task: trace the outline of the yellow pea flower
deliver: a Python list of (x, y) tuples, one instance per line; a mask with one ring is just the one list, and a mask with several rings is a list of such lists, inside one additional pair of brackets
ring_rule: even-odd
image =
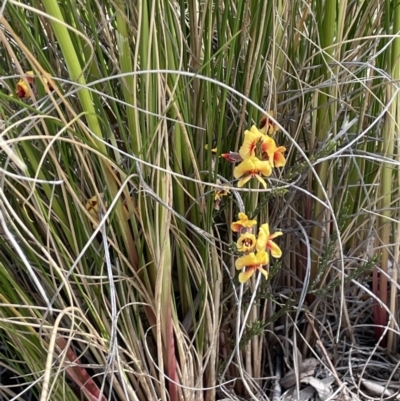
[(255, 156), (270, 161), (272, 168), (274, 165), (274, 155), (277, 150), (277, 146), (275, 142), (272, 138), (267, 135), (265, 135), (261, 132), (253, 125), (250, 130), (246, 130), (244, 134), (244, 140), (239, 152), (242, 159), (246, 159)]
[(250, 220), (245, 213), (240, 212), (238, 215), (239, 219), (238, 221), (232, 223), (231, 226), (231, 230), (234, 232), (241, 232), (243, 228), (244, 229), (249, 229), (253, 227), (253, 226), (257, 224), (257, 220)]
[[(16, 95), (20, 98), (29, 98), (30, 96), (30, 91), (28, 87), (23, 79), (22, 79), (17, 83), (16, 87), (15, 92), (16, 90)], [(34, 90), (34, 76), (35, 76), (33, 71), (27, 71), (25, 77), (26, 80), (30, 86), (32, 91), (32, 87)], [(52, 91), (54, 89), (45, 77), (42, 78), (44, 84)]]
[[(16, 93), (19, 98), (26, 98), (30, 97), (30, 91), (26, 83), (23, 79), (20, 79), (20, 80), (17, 84), (15, 89)], [(25, 78), (29, 85), (31, 85), (34, 81), (34, 75), (33, 71), (27, 71), (26, 74)]]
[(260, 175), (266, 176), (270, 176), (272, 172), (272, 168), (270, 162), (268, 161), (259, 160), (258, 158), (253, 156), (246, 159), (242, 161), (239, 165), (235, 167), (233, 173), (235, 178), (245, 177), (238, 181), (238, 187), (243, 187), (251, 178), (256, 177), (257, 179), (263, 186), (264, 188), (268, 187), (265, 181)]
[(253, 252), (246, 255), (237, 259), (235, 265), (236, 269), (239, 270), (243, 269), (244, 267), (247, 269), (239, 274), (239, 282), (244, 283), (248, 281), (252, 276), (257, 269), (264, 275), (267, 280), (268, 276), (268, 272), (261, 266), (268, 264), (269, 260), (268, 255), (264, 250), (260, 252), (254, 253)]

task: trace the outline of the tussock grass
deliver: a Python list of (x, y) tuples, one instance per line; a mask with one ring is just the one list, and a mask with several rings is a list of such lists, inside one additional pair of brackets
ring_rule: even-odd
[[(300, 390), (300, 375), (307, 357), (319, 362), (309, 375), (319, 379), (332, 375), (337, 396), (356, 400), (373, 396), (369, 381), (391, 390), (398, 374), (398, 364), (392, 356), (398, 350), (397, 265), (399, 251), (398, 206), (398, 151), (399, 7), (396, 1), (321, 2), (245, 1), (206, 2), (165, 1), (133, 2), (5, 1), (0, 7), (0, 117), (1, 121), (0, 250), (0, 360), (1, 398), (10, 399), (73, 400), (77, 399), (160, 400), (279, 399), (284, 390), (279, 381), (292, 368), (296, 374), (290, 388)], [(243, 188), (237, 188), (232, 165), (219, 155), (240, 149), (244, 131), (268, 115), (280, 128), (274, 140), (287, 148), (287, 165), (269, 177), (266, 191), (253, 180)], [(244, 286), (238, 282), (236, 239), (230, 227), (240, 212), (285, 234), (277, 240), (283, 252), (282, 259), (270, 261), (268, 281), (258, 273)], [(215, 193), (228, 184), (230, 193), (215, 207)], [(26, 89), (26, 97), (17, 97), (16, 85)]]

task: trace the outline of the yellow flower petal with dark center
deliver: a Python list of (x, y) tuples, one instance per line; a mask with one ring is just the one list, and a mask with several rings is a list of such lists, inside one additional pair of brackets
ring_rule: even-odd
[[(20, 79), (20, 80), (17, 84), (15, 89), (16, 93), (19, 98), (29, 98), (30, 96), (30, 88), (35, 94), (36, 96), (35, 84), (34, 86), (35, 80), (35, 76), (33, 71), (27, 71), (25, 74), (25, 81), (24, 79)], [(43, 77), (42, 79), (44, 84), (52, 91), (53, 87), (49, 84), (47, 79)], [(26, 81), (29, 85), (30, 87), (29, 89), (26, 83)]]
[[(16, 90), (15, 88), (16, 93), (19, 98), (28, 98), (30, 95), (30, 91), (24, 79), (20, 79), (16, 86)], [(28, 84), (32, 84), (34, 79), (33, 77), (33, 73), (32, 71), (28, 71), (25, 77)]]
[(248, 233), (243, 233), (245, 234), (241, 234), (237, 242), (237, 248), (239, 252), (247, 252), (252, 251), (255, 249), (256, 243), (256, 238), (254, 234)]
[(244, 159), (257, 155), (255, 154), (257, 146), (257, 145), (261, 140), (264, 135), (258, 130), (256, 126), (252, 126), (250, 130), (246, 130), (244, 134), (244, 140), (242, 145), (239, 151), (240, 156)]
[[(96, 195), (87, 200), (87, 201), (85, 205), (85, 208), (89, 213), (95, 220), (98, 220), (99, 208), (99, 199)], [(100, 193), (101, 198), (103, 194), (104, 193)]]
[(256, 157), (249, 157), (241, 162), (238, 166), (235, 167), (233, 173), (235, 178), (239, 178), (246, 174), (247, 175), (238, 182), (238, 187), (241, 187), (248, 181), (255, 176), (266, 189), (266, 184), (261, 175), (266, 176), (270, 176), (272, 172), (272, 168), (270, 162), (265, 160), (260, 160)]
[(277, 237), (283, 235), (282, 231), (278, 231), (272, 234), (270, 232), (268, 223), (261, 225), (257, 239), (256, 248), (259, 252), (266, 249), (270, 249), (271, 255), (275, 258), (279, 258), (282, 256), (282, 252), (278, 245), (272, 241)]
[(241, 232), (242, 229), (249, 229), (253, 227), (253, 226), (257, 224), (257, 220), (250, 220), (245, 213), (240, 212), (238, 215), (239, 219), (238, 221), (232, 223), (231, 226), (231, 230), (235, 232)]
[(277, 146), (275, 142), (272, 138), (267, 135), (263, 135), (261, 145), (262, 158), (269, 161), (272, 167), (274, 167), (274, 156), (277, 150)]

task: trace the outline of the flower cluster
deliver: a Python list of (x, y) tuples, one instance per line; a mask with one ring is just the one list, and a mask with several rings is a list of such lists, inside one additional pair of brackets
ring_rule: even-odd
[(257, 238), (253, 233), (253, 227), (258, 223), (254, 220), (248, 219), (247, 215), (243, 213), (239, 213), (239, 220), (231, 224), (231, 230), (240, 234), (236, 244), (238, 251), (244, 254), (236, 260), (235, 266), (237, 270), (246, 269), (239, 274), (239, 281), (243, 283), (247, 282), (252, 276), (257, 269), (268, 279), (268, 271), (263, 267), (269, 264), (269, 253), (275, 258), (281, 258), (282, 252), (277, 244), (272, 241), (283, 233), (280, 231), (270, 234), (269, 226), (267, 223), (260, 226)]
[[(270, 120), (265, 117), (261, 120), (260, 128), (254, 126), (244, 132), (244, 140), (238, 152), (231, 152), (220, 155), (230, 162), (241, 162), (234, 169), (233, 174), (236, 179), (240, 179), (238, 182), (238, 187), (243, 187), (250, 179), (254, 177), (266, 188), (266, 183), (263, 177), (271, 176), (273, 167), (282, 167), (287, 163), (283, 154), (287, 149), (282, 146), (277, 146), (275, 141), (271, 136), (280, 128)], [(272, 111), (268, 113), (272, 116)]]
[[(233, 175), (238, 181), (238, 187), (242, 187), (254, 176), (265, 189), (267, 185), (263, 177), (267, 177), (271, 175), (274, 168), (285, 166), (286, 160), (283, 154), (287, 149), (282, 146), (278, 146), (272, 136), (279, 130), (278, 126), (271, 118), (263, 117), (258, 128), (254, 126), (244, 132), (244, 140), (238, 152), (221, 153), (221, 157), (232, 163), (238, 163), (233, 170)], [(245, 284), (254, 274), (256, 269), (268, 279), (268, 272), (266, 268), (270, 260), (270, 256), (280, 258), (283, 252), (273, 240), (277, 237), (282, 235), (281, 231), (271, 234), (268, 222), (259, 226), (258, 235), (254, 231), (258, 221), (249, 219), (245, 213), (239, 213), (239, 220), (231, 224), (231, 230), (239, 234), (235, 247), (240, 255), (235, 263), (236, 270), (241, 270), (238, 281)], [(216, 183), (222, 186), (214, 191), (214, 209), (219, 210), (222, 198), (229, 194), (228, 187), (221, 185), (219, 177)], [(218, 150), (215, 148), (211, 149), (212, 157), (212, 170), (214, 171)], [(273, 113), (269, 111), (268, 115), (273, 117)]]

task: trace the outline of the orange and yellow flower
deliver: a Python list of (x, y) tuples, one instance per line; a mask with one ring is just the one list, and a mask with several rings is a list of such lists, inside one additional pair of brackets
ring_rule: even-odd
[[(22, 79), (17, 83), (15, 91), (16, 91), (16, 95), (20, 98), (29, 98), (30, 96), (31, 91), (34, 83), (34, 72), (32, 71), (27, 71), (25, 76), (26, 82)], [(45, 77), (42, 78), (44, 84), (47, 85), (48, 89), (51, 91), (55, 90), (54, 89)], [(29, 89), (26, 83), (27, 81), (28, 83), (31, 88)]]
[(233, 173), (235, 178), (243, 178), (239, 180), (238, 185), (239, 188), (244, 186), (251, 178), (256, 177), (259, 182), (266, 188), (267, 184), (261, 175), (266, 176), (270, 176), (272, 172), (272, 168), (269, 161), (261, 160), (254, 156), (252, 156), (242, 161), (239, 165), (235, 167)]
[(245, 213), (240, 212), (238, 215), (239, 219), (238, 221), (232, 223), (231, 226), (231, 230), (234, 232), (240, 232), (244, 229), (249, 229), (253, 227), (253, 226), (257, 224), (257, 220), (250, 220)]
[(239, 274), (239, 282), (244, 283), (248, 281), (252, 276), (257, 269), (264, 275), (267, 280), (268, 276), (268, 272), (262, 267), (268, 264), (269, 260), (268, 254), (264, 250), (256, 253), (252, 252), (237, 259), (235, 265), (236, 269), (239, 270), (245, 268), (247, 269)]
[(267, 135), (265, 135), (254, 126), (252, 126), (250, 130), (245, 131), (243, 144), (239, 150), (239, 153), (243, 160), (254, 156), (262, 158), (264, 160), (269, 160), (273, 168), (274, 164), (274, 155), (278, 148), (275, 142), (272, 138)]
[(20, 98), (26, 98), (30, 97), (30, 91), (26, 82), (27, 81), (30, 86), (34, 81), (34, 75), (33, 71), (27, 71), (26, 74), (25, 79), (27, 80), (19, 79), (21, 80), (17, 83), (15, 91), (16, 91), (16, 95)]
[(237, 242), (237, 248), (239, 252), (249, 252), (254, 250), (256, 246), (256, 238), (254, 234), (248, 233), (244, 233), (242, 234), (241, 234)]
[(284, 234), (280, 230), (270, 235), (269, 224), (267, 223), (260, 226), (258, 237), (256, 245), (256, 249), (260, 252), (261, 251), (265, 251), (267, 248), (271, 253), (274, 258), (279, 258), (282, 256), (282, 252), (278, 245), (272, 240)]

